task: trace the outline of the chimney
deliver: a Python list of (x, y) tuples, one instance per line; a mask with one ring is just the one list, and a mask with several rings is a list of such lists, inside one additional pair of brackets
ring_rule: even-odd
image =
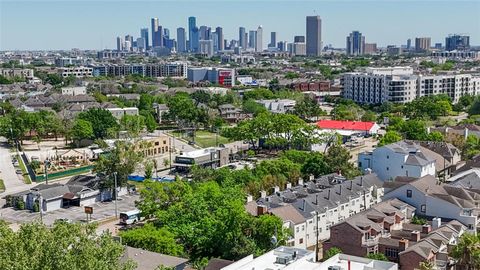
[(469, 133), (469, 129), (466, 127), (465, 128), (464, 133), (465, 141), (468, 137)]
[(328, 189), (328, 191), (326, 199), (329, 200), (330, 199), (330, 195), (331, 189)]
[(403, 251), (407, 249), (409, 245), (409, 240), (407, 239), (401, 238), (403, 239), (399, 240), (399, 251)]
[(315, 178), (316, 177), (312, 174), (310, 174), (309, 179), (311, 181), (313, 181)]
[(337, 174), (340, 176), (342, 176), (342, 173), (340, 169), (337, 171)]
[(422, 226), (422, 233), (426, 234), (430, 233), (432, 229), (430, 225), (426, 224)]
[(267, 206), (265, 205), (258, 205), (257, 208), (257, 216), (259, 216), (267, 213)]
[(343, 194), (342, 193), (342, 185), (339, 185), (339, 195)]
[(350, 181), (350, 188), (348, 189), (352, 190), (353, 188), (353, 181)]
[(315, 205), (318, 205), (318, 194), (316, 194), (315, 197)]
[(274, 186), (273, 189), (273, 193), (275, 194), (280, 191), (280, 188), (278, 186)]
[(248, 203), (253, 201), (253, 196), (248, 194), (246, 197), (246, 202)]
[(304, 186), (303, 185), (303, 180), (304, 179), (300, 178), (298, 180), (298, 185)]
[(441, 225), (441, 219), (440, 217), (436, 217), (432, 219), (432, 229), (434, 230), (438, 229)]
[(302, 211), (305, 211), (305, 206), (306, 202), (304, 198), (302, 205)]
[(292, 188), (292, 184), (289, 182), (287, 182), (286, 187), (286, 189), (291, 189)]
[(260, 198), (266, 198), (266, 194), (267, 196), (266, 191), (262, 190), (261, 190), (260, 193)]
[(361, 176), (360, 179), (360, 186), (363, 186), (363, 176)]
[(411, 232), (411, 235), (410, 240), (414, 242), (419, 242), (420, 240), (420, 233), (419, 231), (415, 231), (415, 230)]

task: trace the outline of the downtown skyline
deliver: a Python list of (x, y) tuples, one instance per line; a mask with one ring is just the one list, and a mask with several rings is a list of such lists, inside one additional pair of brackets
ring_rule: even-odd
[[(338, 48), (345, 48), (345, 38), (352, 30), (358, 30), (365, 36), (367, 42), (374, 42), (383, 47), (390, 45), (404, 45), (407, 39), (422, 36), (432, 37), (432, 44), (439, 42), (444, 43), (447, 35), (453, 33), (464, 33), (471, 36), (471, 45), (479, 45), (480, 18), (473, 16), (480, 8), (480, 2), (468, 1), (435, 2), (431, 1), (409, 2), (408, 8), (395, 1), (365, 1), (358, 3), (346, 1), (335, 2), (327, 1), (305, 1), (299, 6), (287, 1), (275, 3), (271, 1), (262, 1), (258, 3), (234, 1), (219, 6), (219, 2), (193, 2), (187, 1), (171, 2), (167, 1), (157, 2), (124, 2), (120, 4), (108, 1), (96, 3), (85, 8), (85, 1), (51, 2), (36, 1), (32, 2), (25, 1), (15, 2), (0, 0), (0, 50), (38, 50), (79, 48), (84, 49), (116, 49), (115, 37), (129, 34), (135, 37), (140, 36), (140, 28), (150, 28), (150, 18), (155, 17), (159, 18), (159, 25), (169, 29), (175, 40), (177, 27), (188, 29), (188, 16), (197, 17), (197, 26), (206, 25), (214, 29), (218, 26), (222, 27), (227, 40), (238, 39), (238, 27), (245, 27), (246, 31), (257, 29), (259, 25), (263, 26), (263, 43), (268, 44), (270, 40), (270, 32), (277, 32), (277, 41), (292, 41), (295, 35), (305, 35), (305, 17), (318, 14), (322, 19), (322, 39), (324, 47), (330, 44)], [(464, 16), (446, 13), (452, 4), (459, 6)], [(438, 24), (438, 20), (448, 15), (451, 19), (449, 23)], [(400, 14), (403, 9), (411, 9), (408, 20)], [(77, 17), (82, 14), (89, 14), (83, 17), (83, 23), (79, 23)], [(430, 12), (423, 17), (417, 16), (426, 11)], [(115, 4), (115, 12), (107, 11)], [(396, 13), (384, 14), (390, 10), (396, 10)], [(357, 11), (352, 14), (351, 10)]]

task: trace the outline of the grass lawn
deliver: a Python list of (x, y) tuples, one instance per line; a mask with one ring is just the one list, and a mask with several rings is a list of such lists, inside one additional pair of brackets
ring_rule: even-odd
[[(216, 134), (208, 131), (203, 130), (199, 130), (195, 132), (195, 138), (194, 140), (196, 144), (197, 145), (203, 148), (208, 147), (216, 146), (216, 142), (219, 144), (225, 144), (230, 142), (232, 141), (228, 139), (219, 135), (218, 134), (218, 138)], [(177, 131), (176, 131), (172, 134), (176, 137), (182, 138), (186, 140), (191, 140), (190, 136), (186, 137), (185, 134), (183, 134)]]
[(30, 184), (32, 183), (26, 167), (24, 163), (22, 158), (18, 155), (16, 157), (19, 163), (19, 166), (22, 171), (22, 175), (26, 184)]
[(145, 186), (143, 182), (131, 181), (129, 179), (128, 184), (130, 185), (134, 185), (136, 187), (137, 191), (141, 190), (145, 188)]

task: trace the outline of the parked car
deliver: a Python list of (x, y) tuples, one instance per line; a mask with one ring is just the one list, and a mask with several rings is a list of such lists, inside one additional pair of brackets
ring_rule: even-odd
[(18, 169), (16, 171), (17, 174), (23, 174), (22, 170)]

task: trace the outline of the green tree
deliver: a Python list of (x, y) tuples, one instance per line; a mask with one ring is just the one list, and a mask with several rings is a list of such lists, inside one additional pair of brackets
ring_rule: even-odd
[(367, 258), (381, 261), (389, 261), (387, 257), (382, 253), (371, 253), (367, 255)]
[(429, 261), (423, 261), (425, 262), (420, 262), (419, 266), (419, 270), (432, 270), (436, 269), (434, 263), (433, 263)]
[(70, 131), (70, 136), (73, 140), (78, 142), (84, 139), (89, 139), (93, 138), (94, 134), (93, 132), (93, 128), (92, 124), (88, 121), (80, 119), (76, 119)]
[(381, 137), (379, 142), (378, 145), (379, 146), (387, 145), (393, 143), (397, 142), (402, 140), (402, 137), (400, 133), (394, 130), (389, 130), (391, 131), (387, 131), (384, 136)]
[(442, 133), (438, 131), (433, 131), (428, 134), (427, 139), (430, 141), (438, 141), (440, 142), (444, 140), (444, 137)]
[(106, 176), (107, 180), (105, 184), (109, 187), (114, 187), (114, 173), (117, 173), (118, 186), (125, 186), (127, 183), (128, 176), (134, 172), (138, 164), (143, 161), (143, 152), (138, 150), (142, 148), (140, 141), (136, 144), (124, 141), (116, 141), (114, 149), (110, 150), (107, 154), (101, 155), (94, 165), (94, 171), (102, 174)]
[(174, 235), (165, 228), (156, 228), (152, 223), (148, 223), (141, 227), (130, 230), (124, 231), (120, 233), (122, 240), (126, 245), (151, 251), (173, 256), (180, 256), (184, 255), (183, 247), (179, 244), (177, 242)]
[(106, 138), (108, 134), (108, 129), (117, 129), (118, 125), (117, 121), (110, 112), (104, 109), (96, 108), (92, 108), (87, 111), (81, 112), (76, 118), (87, 121), (91, 123), (93, 128), (93, 131), (95, 138)]
[(326, 260), (334, 256), (343, 252), (340, 248), (336, 247), (331, 247), (333, 248), (328, 249), (325, 254), (324, 259), (325, 260)]
[(145, 117), (141, 115), (124, 115), (120, 120), (120, 128), (125, 131), (132, 137), (138, 137), (140, 133), (140, 132), (144, 130), (146, 126), (145, 121)]
[(316, 117), (318, 117), (326, 114), (320, 107), (317, 102), (316, 100), (309, 96), (307, 96), (300, 102), (296, 103), (296, 104), (294, 108), (294, 114), (305, 120), (309, 118)]
[(370, 111), (367, 111), (362, 115), (361, 120), (361, 121), (368, 122), (376, 122), (377, 120), (377, 116), (374, 112)]
[(464, 233), (460, 238), (457, 244), (453, 248), (450, 253), (450, 255), (457, 260), (457, 265), (462, 266), (462, 269), (472, 270), (476, 269), (480, 269), (480, 235), (476, 234)]
[(126, 270), (135, 269), (135, 265), (131, 260), (126, 261), (120, 260), (124, 251), (124, 247), (107, 234), (97, 235), (94, 226), (90, 225), (69, 224), (65, 222), (56, 222), (51, 229), (42, 224), (36, 222), (32, 223), (23, 224), (17, 232), (12, 231), (5, 222), (0, 221), (0, 245), (2, 248), (0, 251), (0, 269), (10, 270), (19, 269), (25, 270), (48, 269), (69, 269), (78, 270), (83, 269)]
[(411, 140), (424, 140), (422, 141), (428, 140), (428, 136), (426, 124), (424, 121), (420, 120), (408, 120), (403, 125), (402, 124), (401, 131), (404, 135), (406, 139)]
[(338, 172), (348, 178), (352, 178), (358, 175), (360, 175), (360, 171), (355, 167), (353, 163), (350, 162), (351, 156), (348, 150), (344, 147), (340, 145), (334, 145), (329, 147), (327, 151), (327, 155), (325, 157), (326, 162), (333, 172)]
[(325, 160), (324, 156), (320, 153), (316, 153), (312, 152), (303, 165), (301, 171), (304, 175), (313, 175), (316, 177), (330, 173), (332, 171), (330, 167)]
[(245, 100), (243, 104), (243, 111), (246, 113), (250, 113), (254, 115), (255, 116), (259, 114), (267, 111), (267, 109), (262, 105), (256, 102), (255, 100), (249, 99), (250, 100)]

